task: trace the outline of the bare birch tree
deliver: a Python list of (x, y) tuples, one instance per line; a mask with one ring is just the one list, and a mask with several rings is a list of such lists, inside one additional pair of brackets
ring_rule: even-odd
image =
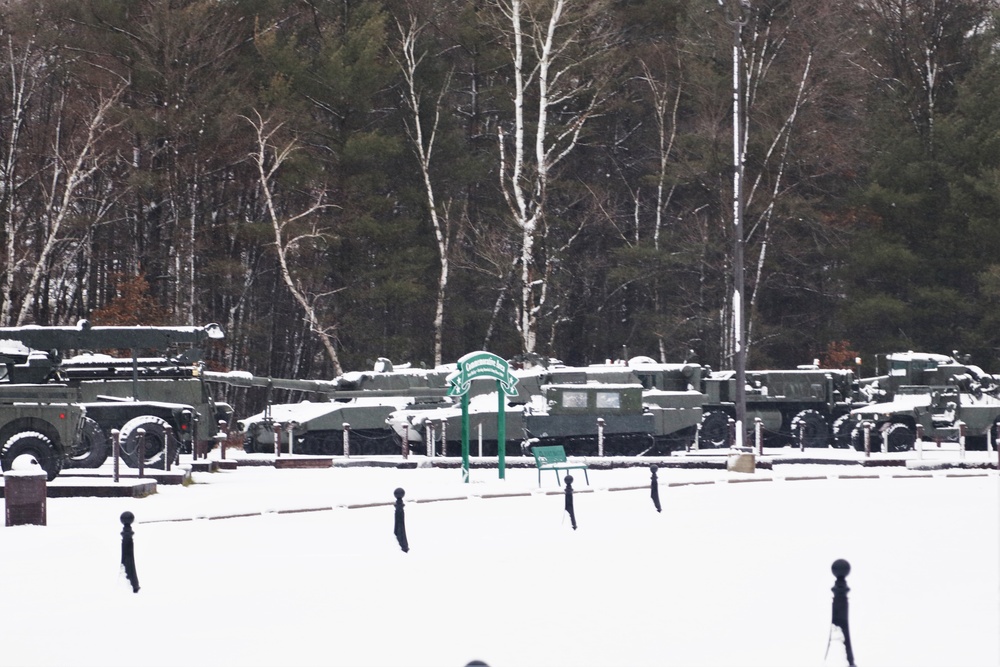
[[(328, 235), (318, 226), (316, 213), (334, 206), (324, 202), (325, 188), (317, 188), (312, 195), (312, 203), (298, 213), (286, 215), (280, 212), (276, 201), (275, 184), (276, 174), (297, 149), (296, 141), (291, 140), (281, 145), (276, 145), (276, 136), (284, 124), (277, 123), (272, 126), (258, 114), (256, 120), (243, 117), (255, 128), (256, 146), (250, 157), (257, 170), (259, 185), (265, 208), (265, 213), (274, 235), (274, 245), (282, 280), (293, 298), (301, 307), (310, 330), (318, 336), (337, 375), (343, 372), (329, 327), (323, 326), (320, 320), (317, 302), (330, 294), (324, 293), (314, 294), (294, 275), (292, 264), (298, 248), (304, 244), (323, 240)], [(303, 230), (298, 227), (299, 223), (305, 223)]]
[(539, 321), (547, 304), (549, 283), (546, 279), (545, 253), (546, 217), (550, 187), (557, 168), (579, 145), (581, 133), (602, 102), (602, 82), (589, 65), (608, 45), (601, 3), (584, 0), (499, 0), (499, 7), (507, 22), (505, 34), (513, 65), (513, 122), (497, 124), (500, 153), (500, 185), (504, 199), (520, 234), (518, 255), (513, 261), (520, 270), (520, 297), (516, 304), (516, 327), (525, 353), (536, 352)]
[(435, 306), (434, 329), (434, 365), (442, 364), (442, 355), (444, 324), (444, 310), (450, 270), (451, 248), (455, 225), (451, 217), (452, 199), (438, 205), (431, 173), (431, 167), (437, 134), (440, 124), (443, 101), (450, 89), (451, 73), (446, 76), (437, 95), (430, 113), (432, 119), (428, 122), (421, 117), (424, 105), (422, 91), (418, 89), (417, 71), (427, 54), (423, 49), (418, 52), (417, 43), (426, 25), (421, 23), (411, 15), (406, 24), (396, 21), (400, 37), (399, 54), (394, 54), (403, 76), (406, 87), (403, 92), (404, 102), (409, 114), (404, 120), (407, 135), (414, 149), (420, 169), (426, 202), (434, 233), (440, 263)]

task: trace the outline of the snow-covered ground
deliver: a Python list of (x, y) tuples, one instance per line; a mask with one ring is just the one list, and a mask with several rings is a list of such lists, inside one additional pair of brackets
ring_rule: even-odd
[[(1000, 485), (996, 470), (916, 470), (801, 464), (744, 474), (715, 469), (660, 469), (661, 514), (650, 501), (649, 468), (595, 469), (574, 476), (577, 530), (572, 530), (554, 474), (543, 475), (540, 490), (535, 469), (508, 469), (502, 481), (496, 469), (473, 469), (466, 485), (458, 469), (358, 467), (302, 470), (256, 466), (215, 473), (194, 473), (191, 486), (160, 486), (157, 494), (141, 499), (49, 498), (47, 526), (0, 527), (0, 561), (3, 573), (0, 666), (164, 665), (462, 667), (476, 658), (493, 667), (823, 665), (831, 617), (832, 561), (850, 560), (850, 627), (856, 662), (864, 666), (997, 666), (1000, 662)], [(135, 554), (141, 590), (134, 595), (120, 574), (121, 512), (134, 512)], [(403, 487), (410, 552), (402, 553), (393, 535), (393, 489)]]

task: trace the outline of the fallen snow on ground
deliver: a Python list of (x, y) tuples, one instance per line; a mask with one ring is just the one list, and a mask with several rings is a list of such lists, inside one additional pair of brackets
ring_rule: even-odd
[[(590, 486), (575, 472), (577, 530), (572, 530), (554, 474), (543, 475), (540, 489), (535, 469), (509, 469), (500, 481), (497, 469), (473, 469), (467, 485), (457, 469), (342, 468), (306, 470), (243, 467), (234, 471), (195, 474), (192, 486), (162, 486), (146, 499), (48, 499), (48, 525), (0, 528), (4, 610), (0, 665), (164, 665), (462, 667), (475, 658), (495, 667), (822, 665), (830, 628), (834, 559), (850, 560), (850, 628), (856, 662), (865, 667), (997, 666), (1000, 662), (1000, 479), (995, 471), (941, 471), (922, 476), (901, 469), (863, 470), (870, 478), (825, 478), (848, 473), (840, 466), (805, 465), (791, 472), (660, 469), (661, 514), (650, 501), (648, 468), (589, 470)], [(141, 591), (134, 595), (120, 574), (121, 512), (135, 513), (135, 555)], [(393, 489), (403, 487), (410, 552), (402, 553), (393, 535)]]

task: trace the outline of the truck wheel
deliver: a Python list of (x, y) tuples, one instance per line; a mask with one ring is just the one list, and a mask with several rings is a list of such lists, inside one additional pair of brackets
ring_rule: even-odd
[(53, 480), (62, 469), (63, 459), (60, 453), (56, 451), (51, 440), (41, 433), (33, 431), (24, 431), (13, 436), (4, 444), (0, 456), (0, 465), (4, 471), (9, 471), (15, 459), (19, 456), (26, 454), (33, 456), (38, 463), (46, 472), (49, 481)]
[(817, 410), (807, 409), (800, 412), (794, 417), (791, 423), (792, 434), (795, 441), (805, 447), (825, 447), (829, 441), (830, 430), (824, 417)]
[(123, 425), (120, 432), (120, 445), (121, 457), (128, 467), (138, 468), (139, 460), (139, 428), (144, 429), (144, 467), (162, 467), (166, 456), (166, 432), (167, 422), (161, 418), (146, 415), (133, 418)]
[(834, 421), (832, 428), (833, 444), (835, 448), (847, 448), (851, 447), (851, 435), (854, 424), (850, 414), (843, 414)]
[(75, 445), (70, 456), (65, 462), (65, 468), (98, 468), (108, 459), (110, 447), (109, 439), (97, 422), (90, 418), (85, 417), (79, 440)]
[(889, 452), (901, 452), (908, 451), (913, 448), (915, 441), (915, 435), (913, 429), (907, 425), (902, 423), (893, 423), (885, 427), (882, 437), (884, 438)]
[(729, 417), (726, 413), (719, 411), (709, 411), (703, 415), (701, 422), (701, 427), (699, 435), (699, 446), (722, 447), (726, 446), (729, 438)]

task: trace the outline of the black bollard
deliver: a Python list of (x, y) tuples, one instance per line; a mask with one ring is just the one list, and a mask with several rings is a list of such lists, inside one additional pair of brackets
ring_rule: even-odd
[(651, 465), (651, 497), (657, 512), (661, 512), (661, 507), (658, 490), (657, 469), (659, 468), (655, 465)]
[[(850, 667), (855, 667), (853, 652), (851, 644), (848, 622), (848, 600), (847, 595), (849, 588), (845, 580), (850, 571), (850, 563), (843, 559), (837, 559), (832, 565), (831, 569), (836, 578), (834, 585), (831, 589), (833, 593), (832, 614), (832, 626), (838, 627), (842, 635), (843, 649), (846, 654), (846, 658)], [(831, 639), (828, 643), (827, 654), (829, 655), (832, 644), (833, 634), (833, 627), (831, 627)]]
[(132, 512), (127, 511), (122, 513), (120, 519), (123, 525), (122, 536), (122, 546), (121, 565), (132, 587), (134, 593), (139, 592), (139, 587), (134, 558), (133, 531), (131, 525), (134, 520), (134, 516)]
[(573, 493), (572, 484), (573, 478), (570, 474), (565, 477), (565, 511), (569, 513), (572, 527), (575, 531), (577, 529), (573, 501)]
[(403, 503), (402, 499), (406, 492), (401, 488), (397, 488), (394, 492), (395, 500), (395, 512), (394, 533), (403, 552), (408, 552), (409, 549), (406, 535)]

